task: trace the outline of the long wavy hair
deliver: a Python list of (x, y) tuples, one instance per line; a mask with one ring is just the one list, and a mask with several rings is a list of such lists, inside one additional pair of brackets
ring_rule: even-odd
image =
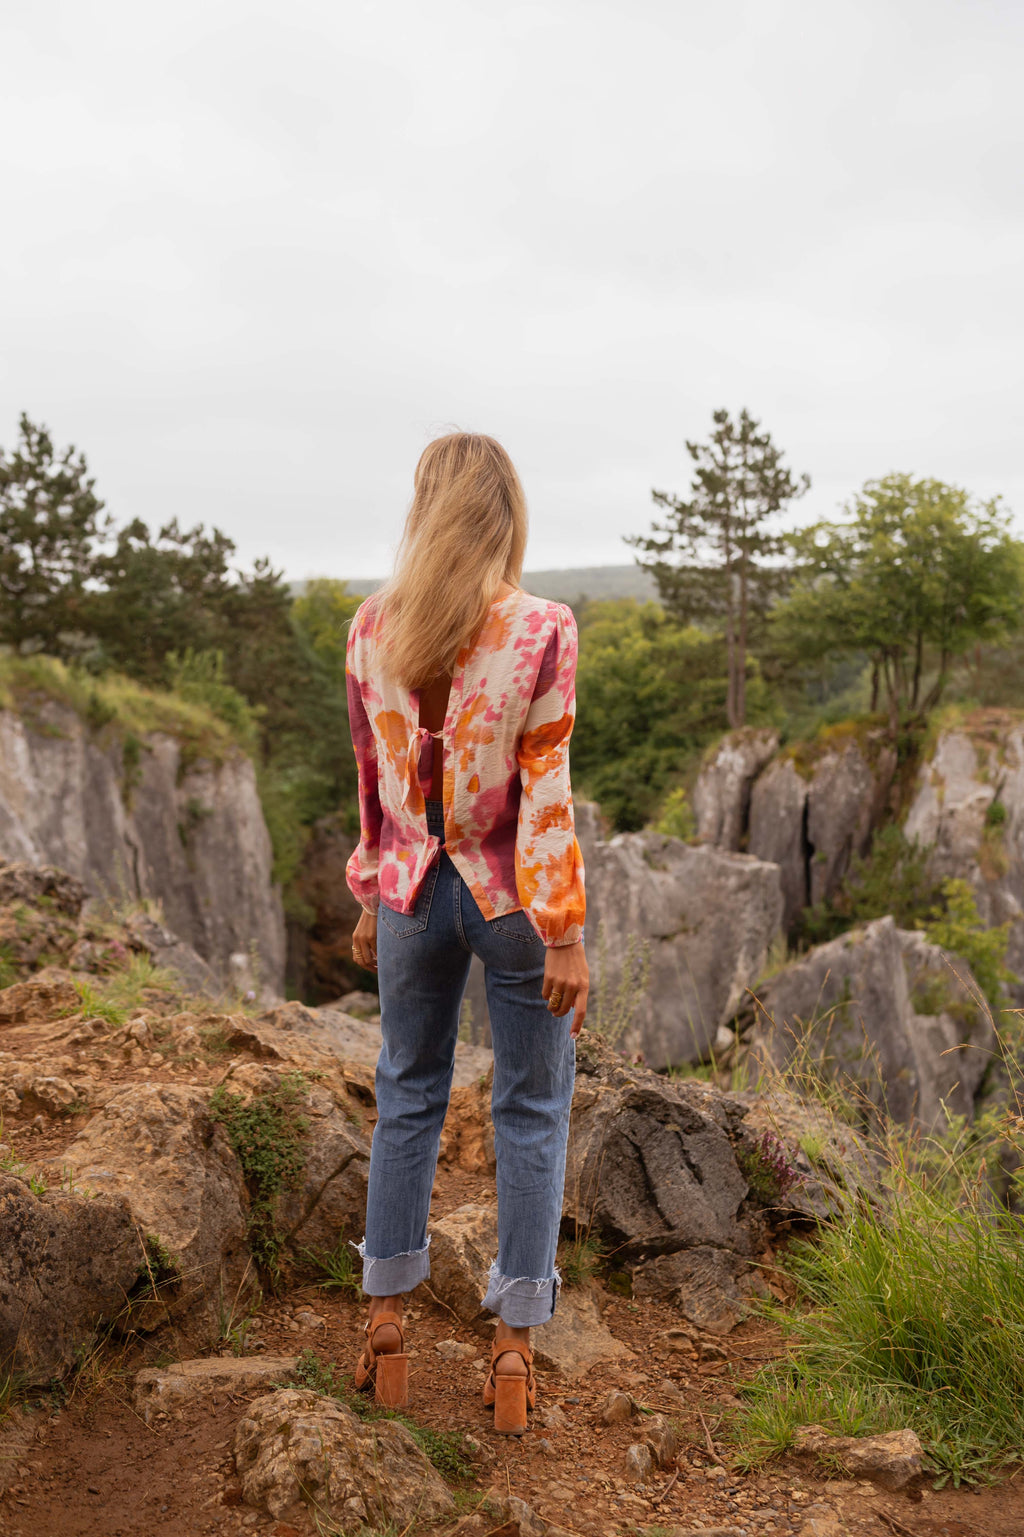
[(452, 672), (459, 651), (477, 635), (502, 582), (519, 586), (528, 530), (527, 509), (521, 484), (507, 452), (491, 436), (456, 431), (431, 442), (423, 452), (415, 471), (414, 491), (393, 574), (377, 595), (381, 610), (382, 663), (392, 677), (408, 688), (422, 687), (441, 674)]

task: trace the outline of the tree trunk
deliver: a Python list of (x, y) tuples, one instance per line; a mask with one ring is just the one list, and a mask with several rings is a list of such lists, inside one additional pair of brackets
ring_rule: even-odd
[(732, 560), (732, 546), (730, 522), (726, 518), (724, 530), (724, 546), (726, 581), (726, 630), (727, 652), (727, 693), (726, 710), (729, 729), (735, 729), (738, 723), (736, 716), (736, 656), (734, 574)]
[(871, 687), (871, 695), (870, 710), (872, 714), (877, 713), (878, 708), (880, 684), (880, 662), (877, 656), (873, 660), (872, 664)]
[(918, 702), (923, 662), (923, 633), (919, 630), (916, 637), (914, 670), (911, 700), (911, 708), (916, 710)]
[(736, 661), (735, 709), (737, 727), (745, 726), (745, 670), (747, 643), (748, 580), (746, 551), (741, 559), (739, 604), (739, 632)]

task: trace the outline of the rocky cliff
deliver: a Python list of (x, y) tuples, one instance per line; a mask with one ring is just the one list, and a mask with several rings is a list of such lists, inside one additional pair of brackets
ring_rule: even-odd
[(0, 859), (58, 866), (81, 879), (95, 897), (157, 899), (170, 926), (224, 978), (244, 976), (276, 994), (282, 991), (285, 953), (284, 921), (279, 891), (272, 884), (272, 852), (251, 762), (239, 749), (228, 750), (217, 762), (193, 756), (174, 735), (161, 732), (127, 735), (92, 726), (69, 704), (51, 698), (34, 700), (31, 710), (0, 709)]

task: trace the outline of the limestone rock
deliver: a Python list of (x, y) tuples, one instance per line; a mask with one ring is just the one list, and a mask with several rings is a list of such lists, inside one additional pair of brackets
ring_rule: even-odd
[(646, 1482), (652, 1475), (655, 1464), (651, 1449), (645, 1442), (630, 1445), (626, 1453), (626, 1464), (628, 1475), (640, 1482)]
[(873, 828), (881, 813), (881, 801), (895, 765), (895, 756), (888, 750), (877, 776), (857, 740), (851, 740), (827, 750), (815, 764), (808, 791), (807, 814), (807, 840), (813, 853), (809, 863), (809, 902), (814, 905), (835, 894), (854, 858), (868, 853)]
[(190, 946), (164, 925), (144, 912), (130, 915), (126, 925), (127, 933), (139, 949), (148, 956), (155, 966), (171, 972), (180, 986), (193, 995), (215, 997), (221, 988), (221, 982), (213, 968)]
[(904, 1429), (870, 1437), (843, 1437), (834, 1435), (819, 1425), (797, 1427), (792, 1450), (795, 1455), (806, 1455), (844, 1466), (849, 1476), (867, 1479), (891, 1490), (900, 1490), (921, 1474), (923, 1450), (915, 1431)]
[(747, 1111), (739, 1102), (697, 1081), (673, 1081), (641, 1067), (630, 1066), (596, 1038), (589, 1038), (577, 1049), (577, 1078), (570, 1130), (563, 1215), (585, 1230), (592, 1224), (610, 1243), (639, 1259), (709, 1244), (743, 1256), (752, 1253), (751, 1229), (739, 1211), (749, 1188), (735, 1158), (731, 1139)]
[[(935, 1127), (944, 1121), (943, 1103), (968, 1117), (996, 1041), (991, 1020), (976, 1001), (978, 987), (964, 965), (914, 934), (901, 932), (887, 916), (816, 948), (778, 973), (761, 988), (752, 1046), (754, 1054), (780, 1068), (804, 1060), (850, 1088), (863, 1107), (885, 1108), (897, 1121)], [(947, 1007), (932, 1011), (937, 986)], [(930, 1012), (916, 1013), (915, 1001)]]
[(769, 764), (753, 785), (750, 800), (749, 853), (761, 860), (779, 865), (783, 905), (783, 925), (788, 932), (793, 929), (809, 901), (811, 849), (807, 838), (806, 821), (808, 782), (798, 771), (792, 758), (782, 757)]
[(95, 1199), (54, 1189), (37, 1196), (23, 1180), (0, 1173), (0, 1359), (34, 1386), (62, 1375), (74, 1362), (82, 1348), (91, 1349), (103, 1327), (121, 1314), (140, 1276), (143, 1248), (127, 1201), (120, 1195), (101, 1195)]
[(135, 1374), (134, 1407), (148, 1425), (155, 1414), (177, 1408), (196, 1399), (217, 1392), (245, 1392), (279, 1383), (289, 1378), (295, 1371), (297, 1356), (232, 1357), (228, 1356), (186, 1360), (164, 1367), (144, 1368)]
[(629, 1348), (614, 1337), (602, 1320), (596, 1298), (591, 1292), (563, 1287), (559, 1293), (555, 1313), (548, 1321), (534, 1329), (531, 1339), (536, 1361), (542, 1367), (558, 1370), (568, 1380), (576, 1380), (598, 1362), (629, 1358), (633, 1355)]
[(693, 803), (699, 838), (725, 850), (737, 851), (745, 846), (751, 790), (755, 780), (778, 748), (778, 733), (772, 729), (748, 727), (728, 733), (708, 755), (702, 767), (693, 792)]
[(666, 1470), (674, 1467), (679, 1450), (679, 1435), (673, 1424), (661, 1414), (654, 1414), (647, 1418), (644, 1425), (646, 1443), (658, 1467)]
[(995, 710), (968, 729), (942, 733), (931, 759), (921, 764), (914, 798), (905, 822), (906, 838), (929, 850), (929, 869), (936, 878), (954, 877), (967, 880), (973, 887), (982, 921), (991, 927), (1010, 922), (1007, 965), (1023, 980), (1010, 989), (1011, 1003), (1024, 1007), (1024, 725)]
[(0, 906), (20, 904), (32, 907), (39, 905), (41, 897), (67, 917), (78, 918), (87, 896), (86, 886), (66, 871), (55, 866), (17, 861), (0, 865)]
[(226, 978), (230, 954), (257, 950), (264, 984), (277, 994), (283, 987), (285, 933), (280, 893), (272, 882), (272, 852), (251, 761), (236, 749), (227, 751), (221, 762), (189, 761), (179, 740), (157, 731), (142, 738), (142, 751), (129, 776), (122, 746), (115, 737), (99, 736), (68, 704), (50, 700), (39, 703), (30, 719), (11, 710), (0, 710), (0, 859), (60, 867), (98, 896), (121, 892), (159, 900), (168, 926)]
[(402, 1530), (447, 1516), (454, 1512), (454, 1502), (446, 1486), (405, 1427), (394, 1421), (363, 1422), (340, 1403), (306, 1390), (284, 1389), (253, 1401), (237, 1427), (234, 1452), (244, 1500), (278, 1519), (299, 1513), (304, 1504), (317, 1519), (329, 1522), (342, 1512), (374, 1527), (393, 1523)]
[(659, 1256), (637, 1267), (633, 1276), (634, 1296), (652, 1296), (671, 1300), (685, 1318), (701, 1328), (716, 1334), (727, 1334), (747, 1315), (750, 1297), (763, 1289), (756, 1272), (742, 1256), (719, 1248), (699, 1247)]
[(602, 1422), (606, 1425), (625, 1423), (633, 1417), (635, 1410), (635, 1403), (629, 1395), (621, 1391), (613, 1390), (606, 1397), (598, 1407), (598, 1414)]
[[(275, 1007), (253, 1020), (240, 1016), (233, 1017), (230, 1043), (260, 1056), (286, 1061), (300, 1061), (312, 1053), (328, 1059), (331, 1063), (346, 1062), (375, 1067), (381, 1045), (379, 1020), (350, 1016), (333, 1007), (310, 1008), (296, 1000)], [(453, 1086), (458, 1087), (471, 1084), (490, 1070), (493, 1059), (489, 1050), (471, 1047), (461, 1042), (457, 1044)]]
[(676, 839), (647, 832), (620, 834), (610, 840), (582, 844), (587, 874), (587, 943), (593, 957), (603, 948), (607, 996), (614, 997), (621, 982), (622, 959), (630, 943), (645, 942), (649, 950), (648, 984), (623, 1046), (642, 1052), (646, 1062), (655, 1069), (705, 1058), (719, 1028), (733, 1017), (760, 973), (771, 942), (780, 931), (783, 904), (778, 867), (747, 855), (725, 852), (710, 846), (694, 847)]
[(71, 1169), (80, 1188), (124, 1197), (142, 1234), (157, 1238), (170, 1255), (181, 1280), (166, 1301), (173, 1312), (188, 1310), (190, 1325), (209, 1338), (220, 1294), (234, 1298), (249, 1264), (246, 1240), (248, 1198), (237, 1161), (223, 1129), (213, 1118), (206, 1095), (194, 1087), (168, 1084), (136, 1084), (112, 1096), (60, 1156), (59, 1165)]
[(497, 1215), (494, 1206), (471, 1203), (460, 1207), (432, 1224), (430, 1240), (430, 1269), (429, 1288), (465, 1323), (474, 1323), (487, 1316), (480, 1304), (486, 1292), (488, 1272), (497, 1252)]
[(0, 992), (0, 1027), (35, 1022), (46, 1022), (61, 1014), (68, 1014), (81, 1011), (81, 999), (69, 975), (38, 977), (16, 983)]

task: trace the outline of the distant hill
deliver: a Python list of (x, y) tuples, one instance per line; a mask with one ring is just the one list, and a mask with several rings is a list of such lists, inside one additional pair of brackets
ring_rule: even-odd
[[(607, 599), (632, 598), (640, 601), (657, 600), (657, 590), (653, 580), (645, 570), (633, 564), (625, 564), (523, 572), (522, 584), (524, 588), (538, 596), (575, 605), (586, 599)], [(348, 579), (348, 590), (357, 595), (365, 595), (375, 591), (380, 584), (380, 579)], [(292, 591), (298, 595), (304, 590), (306, 582), (292, 582)]]

